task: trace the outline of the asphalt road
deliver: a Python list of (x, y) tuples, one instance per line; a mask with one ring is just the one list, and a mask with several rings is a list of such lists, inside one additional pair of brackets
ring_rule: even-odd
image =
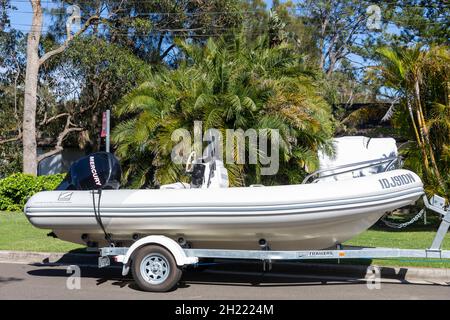
[[(369, 289), (366, 282), (354, 280), (335, 280), (331, 281), (319, 278), (311, 278), (301, 275), (259, 274), (257, 269), (253, 270), (247, 270), (243, 273), (238, 272), (236, 266), (231, 265), (223, 271), (211, 269), (203, 272), (195, 271), (189, 271), (185, 273), (179, 286), (176, 290), (166, 293), (149, 293), (139, 291), (134, 285), (130, 278), (122, 278), (119, 268), (98, 269), (91, 267), (82, 267), (79, 282), (67, 273), (67, 267), (61, 266), (14, 264), (0, 264), (0, 299), (156, 299), (332, 299), (450, 299), (450, 286), (381, 283), (379, 289)], [(72, 287), (80, 285), (80, 289), (68, 289), (67, 282)]]

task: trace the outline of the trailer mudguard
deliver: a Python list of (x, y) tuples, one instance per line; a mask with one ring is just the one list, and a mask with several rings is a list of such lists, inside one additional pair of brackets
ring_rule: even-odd
[(152, 235), (140, 239), (132, 244), (123, 258), (122, 262), (124, 266), (122, 273), (124, 275), (128, 274), (130, 262), (134, 252), (138, 249), (144, 246), (152, 244), (153, 245), (159, 245), (165, 248), (171, 252), (174, 257), (176, 262), (178, 266), (181, 266), (190, 264), (194, 264), (198, 262), (198, 257), (187, 257), (183, 249), (178, 243), (171, 239), (165, 236), (157, 235)]

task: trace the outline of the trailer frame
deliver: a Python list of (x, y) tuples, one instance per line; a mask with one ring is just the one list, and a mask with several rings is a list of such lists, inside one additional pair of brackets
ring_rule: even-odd
[[(359, 247), (343, 246), (339, 244), (335, 248), (319, 250), (275, 251), (270, 250), (270, 243), (260, 243), (261, 250), (234, 250), (212, 249), (200, 249), (190, 248), (187, 242), (178, 243), (174, 240), (162, 235), (152, 235), (141, 238), (128, 247), (107, 247), (99, 248), (100, 254), (97, 267), (102, 268), (110, 265), (111, 259), (123, 264), (122, 273), (123, 277), (129, 273), (131, 264), (138, 251), (149, 246), (161, 247), (168, 251), (173, 257), (176, 264), (181, 270), (184, 266), (197, 264), (201, 258), (233, 259), (258, 260), (264, 262), (264, 269), (267, 265), (270, 271), (272, 261), (285, 260), (292, 260), (296, 261), (307, 260), (346, 259), (403, 258), (450, 259), (450, 250), (442, 250), (442, 244), (450, 226), (450, 206), (445, 208), (445, 199), (435, 195), (429, 200), (424, 194), (423, 199), (425, 208), (441, 216), (442, 220), (430, 247), (426, 249), (412, 249)], [(153, 291), (168, 291), (169, 287), (156, 290), (151, 290), (147, 286), (144, 290)], [(138, 282), (134, 273), (133, 278)]]

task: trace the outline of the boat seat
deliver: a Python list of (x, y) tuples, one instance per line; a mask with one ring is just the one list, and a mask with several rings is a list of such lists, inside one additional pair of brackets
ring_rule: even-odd
[(229, 181), (228, 172), (223, 163), (223, 161), (219, 160), (214, 160), (215, 169), (210, 181), (209, 188), (228, 188), (229, 186)]

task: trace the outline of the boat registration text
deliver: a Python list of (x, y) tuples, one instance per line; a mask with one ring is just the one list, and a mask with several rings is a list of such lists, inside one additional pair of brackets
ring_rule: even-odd
[(380, 179), (378, 180), (382, 187), (382, 189), (386, 189), (409, 184), (415, 182), (415, 180), (412, 174), (403, 174), (396, 176), (390, 177), (390, 179), (386, 178)]

